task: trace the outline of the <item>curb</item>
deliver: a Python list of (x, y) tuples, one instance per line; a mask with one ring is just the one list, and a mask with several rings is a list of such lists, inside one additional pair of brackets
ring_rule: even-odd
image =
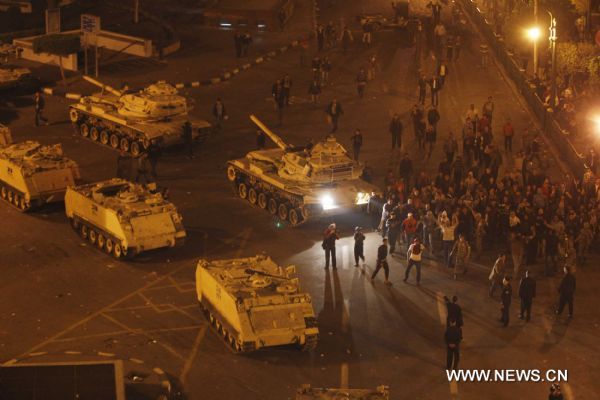
[(171, 395), (172, 389), (172, 385), (165, 372), (160, 367), (153, 367), (145, 363), (145, 361), (137, 358), (118, 358), (115, 353), (104, 352), (100, 351), (93, 353), (84, 353), (80, 351), (67, 350), (65, 351), (56, 353), (43, 351), (30, 353), (25, 356), (18, 358), (14, 358), (3, 363), (0, 366), (12, 366), (36, 357), (47, 356), (65, 356), (63, 355), (71, 356), (98, 357), (117, 359), (124, 361), (129, 361), (140, 366), (146, 364), (150, 370), (158, 379), (160, 383), (161, 395), (167, 396), (167, 398)]

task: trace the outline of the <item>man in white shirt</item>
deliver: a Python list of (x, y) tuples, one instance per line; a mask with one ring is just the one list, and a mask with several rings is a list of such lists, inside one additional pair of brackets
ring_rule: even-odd
[(407, 256), (407, 260), (408, 264), (406, 269), (405, 274), (404, 282), (407, 282), (409, 275), (413, 265), (416, 267), (417, 273), (417, 285), (420, 285), (421, 271), (421, 263), (422, 255), (425, 250), (425, 246), (423, 246), (418, 238), (415, 238), (412, 243), (408, 249)]

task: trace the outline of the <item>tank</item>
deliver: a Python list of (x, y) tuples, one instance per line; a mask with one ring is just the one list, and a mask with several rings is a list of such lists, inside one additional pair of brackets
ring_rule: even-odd
[(196, 271), (196, 288), (199, 304), (212, 325), (234, 352), (249, 352), (265, 347), (294, 344), (308, 351), (316, 346), (319, 333), (310, 295), (301, 292), (298, 279), (294, 277), (295, 266), (280, 267), (267, 255), (259, 255), (255, 257), (215, 261), (199, 260)]
[(30, 80), (31, 76), (31, 71), (26, 68), (22, 68), (0, 67), (0, 91), (11, 89), (19, 86), (24, 85)]
[(8, 146), (8, 145), (12, 144), (12, 137), (10, 129), (4, 125), (0, 123), (0, 147)]
[(252, 151), (243, 158), (229, 161), (227, 168), (227, 176), (233, 187), (235, 193), (241, 198), (294, 226), (316, 217), (343, 213), (368, 203), (373, 192), (380, 191), (377, 187), (361, 179), (364, 167), (350, 158), (343, 146), (331, 135), (324, 140), (315, 144), (312, 149), (291, 146), (269, 129), (253, 114), (249, 118), (276, 144), (278, 148)]
[(179, 95), (175, 87), (163, 81), (157, 82), (139, 91), (117, 90), (85, 75), (84, 79), (102, 89), (100, 93), (89, 96), (82, 96), (78, 102), (70, 105), (69, 117), (77, 133), (84, 138), (116, 150), (128, 152), (137, 157), (153, 143), (164, 147), (183, 142), (183, 123), (190, 121), (192, 128), (192, 139), (197, 140), (204, 140), (212, 130), (210, 124), (206, 121), (193, 118), (189, 114), (192, 108), (184, 96)]
[(147, 186), (135, 184), (119, 178), (68, 188), (65, 197), (65, 212), (72, 226), (81, 237), (97, 248), (117, 258), (126, 257), (130, 258), (142, 252), (154, 249), (182, 245), (186, 236), (181, 216), (174, 205), (164, 199), (160, 193), (156, 193)]
[(379, 386), (373, 390), (367, 389), (348, 389), (312, 388), (311, 385), (302, 385), (298, 390), (296, 396), (296, 400), (376, 400), (389, 400), (389, 390), (387, 386)]
[(74, 185), (76, 180), (80, 178), (78, 165), (64, 155), (60, 144), (46, 146), (34, 141), (27, 141), (5, 146), (0, 146), (0, 197), (20, 210), (25, 211), (39, 207), (45, 204), (63, 201), (67, 186)]

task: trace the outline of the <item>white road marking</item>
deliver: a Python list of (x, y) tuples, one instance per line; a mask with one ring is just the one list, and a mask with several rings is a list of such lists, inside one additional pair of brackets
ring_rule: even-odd
[(348, 387), (349, 373), (349, 368), (348, 363), (342, 363), (341, 367), (340, 378), (340, 388), (345, 389), (349, 388)]

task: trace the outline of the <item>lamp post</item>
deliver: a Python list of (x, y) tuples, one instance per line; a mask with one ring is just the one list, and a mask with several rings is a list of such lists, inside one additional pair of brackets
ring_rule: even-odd
[(537, 42), (541, 35), (540, 29), (536, 26), (533, 27), (528, 29), (527, 32), (528, 37), (533, 41), (534, 49), (534, 53), (533, 57), (534, 67), (533, 65), (534, 71), (534, 75), (537, 75), (538, 67), (538, 47)]
[(556, 78), (556, 43), (557, 39), (556, 22), (556, 18), (554, 18), (552, 14), (549, 10), (548, 12), (550, 16), (549, 39), (551, 47), (551, 53), (552, 73), (551, 99), (550, 104), (553, 110), (556, 105), (557, 76)]

